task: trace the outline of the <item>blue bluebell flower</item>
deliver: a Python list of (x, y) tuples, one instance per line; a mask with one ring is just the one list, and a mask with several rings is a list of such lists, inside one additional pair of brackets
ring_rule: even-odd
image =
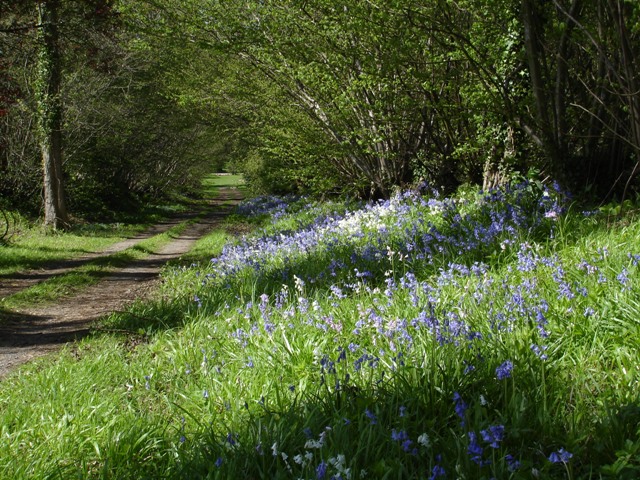
[(365, 410), (365, 415), (370, 421), (370, 422), (372, 425), (377, 424), (377, 418), (375, 414), (368, 409)]
[(505, 432), (505, 427), (502, 425), (493, 425), (486, 429), (480, 431), (481, 436), (485, 442), (490, 444), (491, 447), (495, 449), (499, 448), (500, 444), (504, 438)]
[(513, 367), (513, 363), (509, 360), (505, 361), (501, 365), (496, 368), (496, 376), (498, 380), (507, 379), (505, 378), (510, 378), (512, 373)]
[(533, 352), (542, 360), (545, 360), (549, 357), (544, 352), (549, 348), (545, 345), (541, 346), (534, 344), (533, 343), (530, 347)]
[(446, 476), (446, 472), (444, 468), (438, 464), (436, 464), (432, 469), (432, 473), (430, 477), (429, 476), (429, 480), (434, 480), (437, 478)]
[(548, 460), (553, 463), (567, 463), (573, 456), (573, 454), (567, 451), (563, 448), (561, 448), (557, 451), (554, 451), (549, 455)]
[(507, 454), (504, 458), (507, 463), (507, 467), (510, 472), (513, 472), (519, 469), (521, 465), (521, 462), (516, 459), (511, 454)]
[(316, 476), (317, 480), (322, 480), (325, 478), (327, 471), (327, 465), (324, 461), (320, 461), (322, 462), (316, 467)]
[(454, 399), (454, 408), (457, 415), (461, 420), (461, 425), (464, 426), (465, 424), (465, 415), (468, 408), (468, 404), (464, 401), (458, 392), (454, 392), (453, 401)]
[(473, 462), (479, 465), (483, 465), (482, 453), (483, 455), (483, 449), (477, 440), (477, 436), (475, 432), (471, 431), (468, 433), (469, 443), (467, 448), (467, 452)]

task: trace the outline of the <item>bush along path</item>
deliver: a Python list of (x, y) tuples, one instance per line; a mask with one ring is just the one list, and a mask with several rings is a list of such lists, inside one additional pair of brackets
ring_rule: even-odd
[(89, 333), (94, 322), (101, 317), (122, 308), (137, 299), (148, 298), (156, 286), (160, 272), (163, 266), (187, 253), (198, 239), (218, 226), (223, 218), (227, 216), (242, 197), (241, 192), (233, 188), (221, 188), (216, 199), (210, 202), (210, 206), (195, 222), (190, 215), (158, 225), (144, 234), (117, 244), (102, 252), (66, 262), (58, 263), (33, 275), (28, 275), (5, 280), (0, 290), (16, 294), (57, 275), (70, 275), (92, 262), (98, 262), (136, 247), (144, 239), (171, 231), (178, 231), (167, 244), (145, 256), (131, 261), (125, 266), (113, 271), (101, 280), (76, 294), (51, 304), (13, 310), (1, 309), (0, 316), (4, 318), (0, 325), (0, 378), (22, 364), (52, 351), (66, 343), (81, 338)]

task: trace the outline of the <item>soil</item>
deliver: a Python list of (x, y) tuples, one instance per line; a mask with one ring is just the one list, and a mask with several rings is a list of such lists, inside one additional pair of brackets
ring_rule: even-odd
[[(98, 283), (73, 296), (62, 299), (57, 303), (9, 312), (0, 313), (4, 318), (0, 326), (0, 379), (21, 365), (33, 359), (55, 351), (63, 345), (77, 340), (89, 334), (92, 326), (99, 318), (124, 308), (135, 300), (149, 298), (157, 288), (161, 269), (167, 262), (176, 260), (189, 251), (195, 241), (215, 228), (242, 198), (241, 192), (233, 188), (222, 188), (219, 195), (202, 218), (185, 229), (180, 236), (174, 239), (161, 250), (111, 273)], [(0, 278), (0, 298), (4, 298), (53, 276), (62, 274), (97, 257), (106, 256), (130, 247), (144, 239), (165, 231), (189, 217), (185, 215), (155, 226), (143, 234), (116, 244), (106, 250), (92, 253), (64, 262), (57, 263), (40, 270), (20, 273), (10, 278)]]

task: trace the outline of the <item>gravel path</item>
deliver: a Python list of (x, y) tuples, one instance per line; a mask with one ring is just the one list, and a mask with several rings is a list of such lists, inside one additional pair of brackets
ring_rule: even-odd
[[(222, 189), (209, 212), (199, 221), (191, 225), (177, 238), (173, 240), (157, 253), (131, 263), (126, 267), (115, 271), (96, 284), (71, 297), (62, 299), (56, 304), (22, 310), (4, 315), (8, 318), (0, 327), (0, 378), (26, 362), (55, 350), (66, 343), (81, 338), (89, 333), (92, 325), (100, 317), (122, 309), (134, 300), (150, 296), (159, 280), (159, 272), (166, 263), (179, 258), (190, 250), (194, 242), (217, 226), (221, 221), (242, 198), (239, 189)], [(63, 273), (99, 256), (105, 256), (130, 247), (144, 238), (163, 232), (172, 226), (175, 222), (165, 222), (139, 236), (117, 244), (102, 252), (81, 257), (68, 262), (62, 262), (49, 269), (25, 274), (3, 281), (0, 292), (17, 292), (20, 284), (24, 288), (57, 274)]]

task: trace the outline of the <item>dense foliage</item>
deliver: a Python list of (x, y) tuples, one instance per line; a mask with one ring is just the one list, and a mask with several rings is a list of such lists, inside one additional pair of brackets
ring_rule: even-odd
[(602, 212), (581, 211), (558, 186), (525, 182), (508, 189), (483, 193), (468, 187), (454, 197), (442, 197), (435, 190), (407, 191), (377, 203), (314, 202), (307, 198), (266, 197), (245, 203), (237, 214), (263, 226), (255, 233), (218, 247), (212, 261), (166, 270), (162, 299), (114, 316), (104, 327), (104, 334), (78, 347), (48, 367), (44, 363), (6, 380), (0, 390), (1, 478), (10, 478), (374, 478), (635, 478), (640, 470), (640, 434), (638, 348), (640, 234), (637, 222), (610, 225)]
[(215, 168), (210, 158), (211, 146), (206, 138), (209, 127), (188, 109), (180, 106), (167, 90), (164, 65), (172, 60), (158, 51), (152, 52), (140, 45), (134, 33), (126, 29), (112, 1), (76, 2), (58, 0), (47, 2), (0, 2), (0, 56), (3, 68), (0, 83), (0, 193), (4, 207), (11, 206), (32, 214), (41, 211), (43, 185), (41, 139), (43, 102), (38, 89), (42, 82), (41, 43), (36, 4), (56, 4), (58, 20), (57, 48), (61, 86), (56, 100), (61, 105), (62, 173), (52, 181), (62, 184), (70, 213), (95, 218), (108, 216), (113, 212), (134, 207), (140, 199), (151, 196), (157, 198), (178, 191), (188, 191), (199, 186), (199, 178)]
[[(252, 137), (247, 151), (241, 151), (237, 164), (253, 173), (259, 163), (263, 188), (283, 189), (275, 178), (291, 176), (309, 161), (341, 179), (338, 186), (368, 196), (389, 196), (397, 186), (410, 184), (421, 178), (450, 189), (466, 181), (483, 184), (487, 188), (508, 181), (512, 172), (533, 168), (583, 189), (588, 188), (602, 196), (627, 190), (635, 184), (640, 138), (639, 67), (639, 9), (635, 2), (559, 0), (541, 3), (533, 0), (397, 1), (214, 1), (122, 1), (123, 10), (136, 26), (168, 40), (188, 41), (190, 51), (197, 50), (225, 65), (225, 69), (209, 68), (223, 77), (201, 78), (196, 90), (190, 81), (185, 90), (194, 104), (230, 105), (242, 114), (242, 122), (225, 124), (225, 130)], [(291, 190), (308, 187), (326, 176), (320, 175), (289, 183)], [(196, 59), (188, 71), (200, 68)], [(265, 92), (278, 103), (265, 101)]]
[[(1, 1), (0, 46), (0, 107), (2, 196), (16, 204), (38, 209), (43, 183), (46, 208), (50, 193), (67, 200), (72, 213), (124, 208), (139, 196), (189, 187), (205, 167), (244, 173), (254, 192), (331, 194), (344, 191), (370, 198), (388, 198), (396, 189), (426, 180), (450, 192), (464, 182), (481, 183), (485, 189), (508, 182), (513, 173), (537, 170), (543, 178), (558, 178), (578, 192), (588, 191), (598, 197), (627, 196), (636, 188), (640, 154), (640, 7), (629, 0), (555, 0), (549, 3), (530, 0), (347, 1), (131, 0), (11, 2)], [(61, 144), (52, 157), (64, 163), (41, 181), (41, 163), (47, 164), (44, 147)], [(50, 120), (63, 118), (60, 128)]]

